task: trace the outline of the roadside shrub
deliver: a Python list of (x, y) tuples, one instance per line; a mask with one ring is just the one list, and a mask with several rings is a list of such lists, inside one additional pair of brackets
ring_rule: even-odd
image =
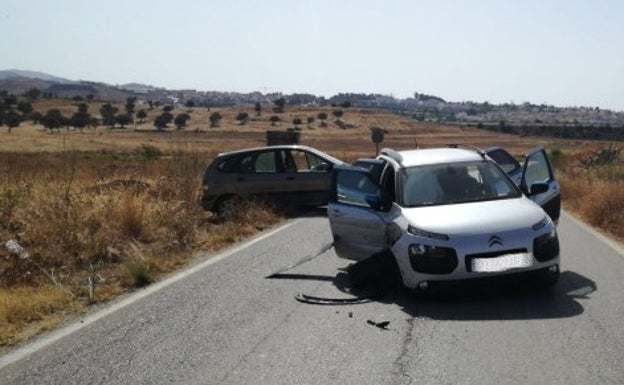
[(134, 286), (138, 288), (146, 286), (152, 284), (155, 280), (154, 276), (151, 274), (146, 266), (139, 262), (129, 262), (126, 266), (132, 280)]
[(137, 158), (145, 160), (155, 160), (159, 159), (164, 155), (162, 151), (158, 147), (151, 145), (143, 144), (134, 150), (134, 153)]

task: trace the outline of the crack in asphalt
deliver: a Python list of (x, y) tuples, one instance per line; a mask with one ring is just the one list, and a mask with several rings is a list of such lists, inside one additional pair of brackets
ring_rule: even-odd
[(412, 379), (408, 372), (408, 366), (412, 357), (408, 356), (410, 347), (414, 342), (414, 337), (413, 337), (415, 330), (416, 318), (411, 318), (407, 320), (408, 327), (404, 336), (399, 354), (393, 365), (396, 369), (396, 373), (393, 377), (392, 384), (402, 384), (411, 383)]

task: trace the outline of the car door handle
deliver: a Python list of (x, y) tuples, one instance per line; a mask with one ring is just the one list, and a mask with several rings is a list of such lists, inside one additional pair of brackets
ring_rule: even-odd
[(333, 209), (335, 210), (332, 210), (332, 215), (335, 217), (341, 217), (345, 215), (344, 213), (337, 209)]

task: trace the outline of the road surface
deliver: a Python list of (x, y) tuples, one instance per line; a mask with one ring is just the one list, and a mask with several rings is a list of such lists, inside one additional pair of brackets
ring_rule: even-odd
[[(310, 305), (296, 301), (294, 297), (299, 292), (317, 296), (348, 297), (351, 288), (343, 270), (349, 262), (338, 260), (332, 250), (271, 280), (264, 277), (320, 249), (331, 240), (326, 218), (321, 215), (297, 219), (252, 241), (209, 259), (180, 274), (108, 306), (105, 310), (42, 338), (0, 358), (0, 384), (418, 384), (624, 384), (624, 257), (620, 249), (564, 213), (559, 225), (562, 254), (562, 278), (554, 290), (522, 293), (471, 292), (457, 297), (423, 301), (400, 289), (387, 288), (380, 299), (364, 304), (333, 306)], [(389, 322), (385, 330), (372, 324), (381, 321)]]

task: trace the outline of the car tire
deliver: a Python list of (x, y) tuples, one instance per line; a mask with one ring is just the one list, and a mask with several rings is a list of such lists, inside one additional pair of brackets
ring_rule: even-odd
[(221, 218), (230, 218), (236, 214), (238, 210), (240, 210), (242, 202), (242, 198), (236, 195), (228, 195), (219, 198), (216, 203), (214, 212)]

